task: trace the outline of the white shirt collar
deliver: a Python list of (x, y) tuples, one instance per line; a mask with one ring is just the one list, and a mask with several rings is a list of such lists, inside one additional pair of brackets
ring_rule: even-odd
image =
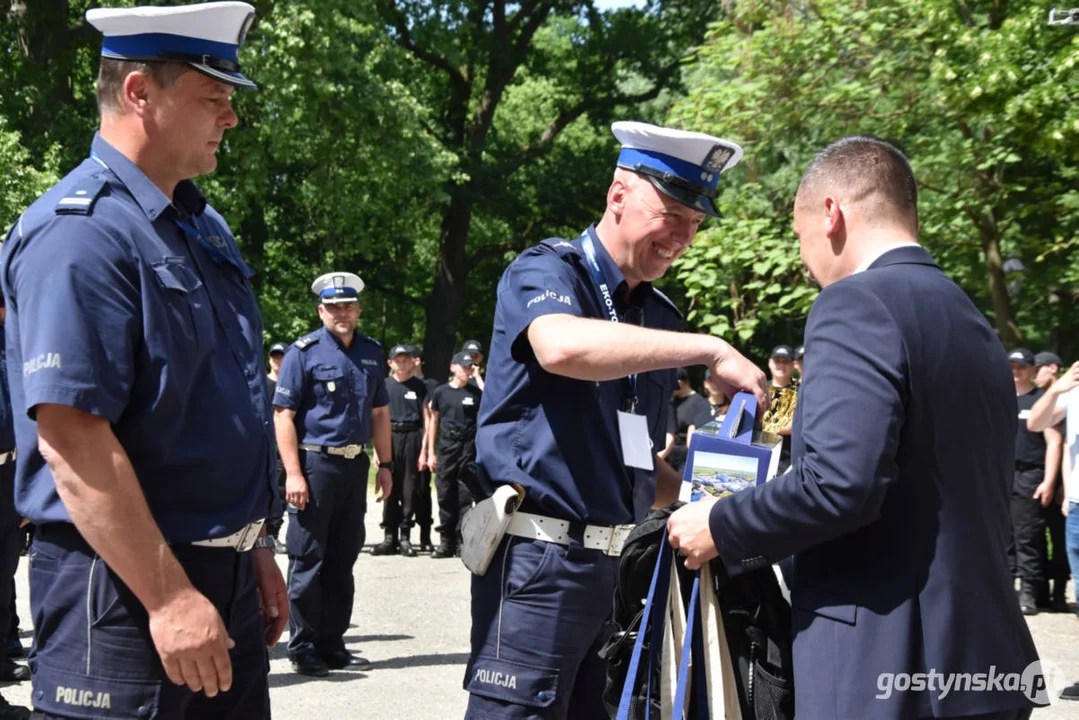
[(916, 243), (902, 242), (886, 245), (874, 254), (867, 256), (861, 264), (856, 268), (852, 274), (856, 274), (866, 270), (883, 255), (893, 250), (908, 247), (921, 247)]

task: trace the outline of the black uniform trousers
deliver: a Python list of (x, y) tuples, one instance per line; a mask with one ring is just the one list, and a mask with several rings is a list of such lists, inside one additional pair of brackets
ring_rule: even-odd
[(366, 509), (367, 479), (370, 463), (365, 453), (350, 460), (343, 457), (300, 450), (300, 460), (309, 493), (308, 503), (302, 511), (289, 505), (290, 520), (286, 535), (286, 547), (289, 555), (288, 590), (290, 604), (288, 652), (290, 656), (313, 652), (325, 654), (345, 648), (343, 637), (349, 626), (355, 591), (353, 567), (365, 540), (364, 516)]
[(463, 516), (472, 506), (471, 492), (461, 480), (461, 474), (465, 464), (475, 459), (476, 453), (474, 432), (456, 433), (449, 431), (442, 431), (440, 435), (437, 458), (436, 483), (440, 525), (438, 529), (442, 537), (443, 543), (457, 547), (460, 543), (460, 532)]
[(1014, 574), (1022, 580), (1029, 583), (1038, 583), (1045, 579), (1045, 516), (1040, 501), (1033, 498), (1033, 493), (1044, 478), (1044, 469), (1039, 467), (1016, 467), (1011, 498), (1011, 509), (1014, 562)]
[(235, 645), (229, 652), (233, 673), (233, 688), (212, 698), (172, 683), (165, 674), (149, 631), (149, 615), (131, 591), (92, 549), (69, 522), (39, 526), (28, 556), (31, 606), (36, 637), (29, 661), (33, 674), (33, 704), (39, 718), (114, 718), (269, 720), (270, 716), (269, 667), (251, 553), (227, 548), (206, 548), (183, 543), (170, 546), (194, 587), (214, 605)]
[[(1042, 512), (1052, 545), (1052, 557), (1046, 560), (1046, 570), (1047, 578), (1062, 584), (1066, 583), (1070, 575), (1070, 570), (1066, 550), (1065, 517), (1062, 513), (1060, 503), (1052, 502), (1046, 507), (1042, 508)], [(1042, 550), (1048, 557), (1048, 549), (1043, 540), (1042, 545)]]
[(18, 518), (14, 505), (14, 487), (15, 461), (11, 461), (0, 467), (0, 668), (4, 665), (7, 659), (7, 645), (11, 626), (18, 620), (14, 613), (14, 578), (18, 564), (22, 534), (18, 526)]
[[(400, 529), (403, 535), (407, 537), (416, 519), (420, 525), (430, 525), (431, 507), (430, 489), (417, 465), (423, 442), (423, 431), (420, 425), (413, 429), (392, 431), (392, 439), (393, 483), (391, 493), (383, 508), (383, 529), (390, 531)], [(421, 522), (427, 517), (427, 523)]]

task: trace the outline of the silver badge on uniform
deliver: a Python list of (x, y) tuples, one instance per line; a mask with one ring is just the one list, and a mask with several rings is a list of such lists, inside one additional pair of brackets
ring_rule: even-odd
[(326, 386), (328, 391), (330, 392), (334, 392), (336, 388), (336, 385), (334, 381), (328, 381)]

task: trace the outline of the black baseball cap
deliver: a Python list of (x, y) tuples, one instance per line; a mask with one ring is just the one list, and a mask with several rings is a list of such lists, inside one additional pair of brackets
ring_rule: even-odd
[(269, 355), (282, 354), (282, 355), (286, 353), (288, 348), (287, 344), (280, 342), (276, 342), (271, 346), (269, 351)]
[(451, 360), (451, 364), (456, 364), (465, 367), (472, 366), (474, 362), (469, 352), (464, 349), (453, 356)]
[(780, 357), (782, 358), (791, 359), (794, 357), (794, 352), (788, 345), (778, 345), (772, 349), (769, 359)]
[(1035, 359), (1033, 354), (1030, 350), (1023, 348), (1016, 348), (1009, 353), (1008, 358), (1009, 362), (1013, 362), (1025, 366), (1033, 366), (1035, 363)]
[(462, 345), (461, 352), (475, 353), (482, 354), (483, 352), (482, 345), (477, 340), (469, 339)]
[(1037, 366), (1056, 365), (1059, 367), (1063, 367), (1063, 362), (1057, 354), (1048, 351), (1044, 351), (1036, 354), (1034, 357), (1034, 365)]
[(417, 359), (422, 359), (423, 355), (422, 347), (413, 344), (408, 346), (413, 357)]
[(794, 349), (794, 359), (803, 359), (805, 351), (804, 345), (800, 345)]
[(400, 344), (392, 347), (388, 356), (391, 359), (400, 355), (410, 355), (411, 357), (412, 353), (408, 345)]

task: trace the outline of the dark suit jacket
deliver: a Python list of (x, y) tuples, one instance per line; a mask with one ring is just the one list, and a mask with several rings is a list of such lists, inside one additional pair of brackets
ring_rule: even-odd
[(886, 691), (889, 683), (880, 673), (1019, 673), (1038, 656), (1018, 606), (1006, 559), (1017, 408), (1006, 352), (981, 313), (919, 245), (888, 251), (866, 270), (824, 288), (810, 313), (805, 336), (807, 374), (794, 418), (792, 468), (768, 484), (717, 502), (710, 517), (711, 533), (730, 576), (792, 556), (784, 565), (793, 605), (796, 711), (800, 719), (954, 717), (1030, 705), (1022, 693), (1014, 690), (970, 691)]

